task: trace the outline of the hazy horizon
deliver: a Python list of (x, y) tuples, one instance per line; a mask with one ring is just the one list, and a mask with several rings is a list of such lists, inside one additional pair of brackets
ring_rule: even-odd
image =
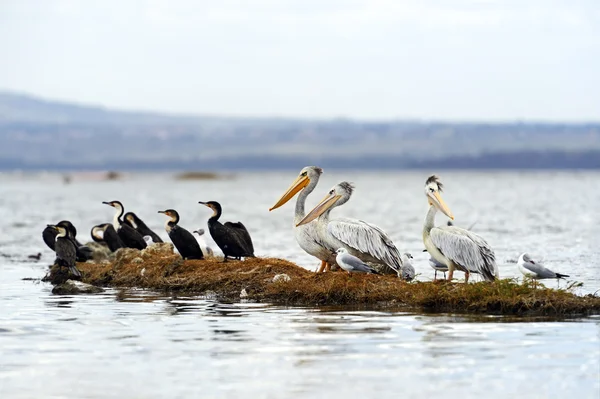
[(476, 1), (458, 0), (442, 3), (431, 1), (292, 1), (283, 3), (263, 0), (249, 4), (241, 1), (207, 2), (179, 1), (168, 3), (146, 0), (123, 3), (112, 0), (98, 2), (9, 0), (0, 3), (0, 49), (4, 57), (0, 67), (0, 89), (56, 100), (129, 111), (143, 111), (185, 115), (262, 118), (443, 121), (472, 122), (599, 122), (600, 118), (600, 4), (594, 1)]

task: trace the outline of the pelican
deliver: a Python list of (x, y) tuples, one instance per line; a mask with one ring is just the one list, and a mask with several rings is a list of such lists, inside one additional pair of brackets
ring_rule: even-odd
[(401, 270), (402, 264), (401, 256), (398, 250), (386, 233), (378, 227), (361, 220), (342, 218), (330, 220), (330, 213), (333, 209), (346, 203), (352, 195), (354, 187), (351, 183), (341, 182), (333, 187), (320, 203), (296, 225), (302, 226), (316, 219), (315, 228), (324, 245), (332, 252), (340, 248), (345, 248), (352, 255), (357, 257), (366, 263), (376, 264), (380, 267), (385, 265), (397, 272)]
[(313, 192), (317, 185), (323, 170), (315, 166), (306, 166), (300, 171), (299, 175), (277, 202), (270, 210), (271, 211), (276, 209), (283, 205), (300, 192), (296, 202), (294, 218), (294, 232), (295, 238), (300, 247), (307, 253), (322, 261), (317, 272), (322, 272), (325, 268), (329, 269), (330, 265), (336, 264), (336, 259), (332, 252), (322, 244), (322, 240), (319, 237), (314, 223), (298, 225), (305, 217), (305, 203), (309, 194)]
[(441, 197), (443, 186), (438, 177), (434, 175), (428, 178), (425, 185), (425, 194), (428, 199), (430, 207), (425, 220), (423, 231), (423, 240), (425, 247), (434, 260), (448, 267), (448, 280), (452, 280), (455, 268), (465, 272), (465, 282), (468, 282), (469, 274), (474, 273), (481, 274), (486, 281), (493, 281), (499, 277), (498, 269), (496, 264), (495, 255), (488, 243), (480, 236), (469, 231), (455, 226), (434, 227), (435, 217), (438, 210), (453, 220), (454, 216)]

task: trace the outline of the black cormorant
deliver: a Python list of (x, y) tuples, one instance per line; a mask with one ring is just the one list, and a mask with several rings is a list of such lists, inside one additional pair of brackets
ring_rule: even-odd
[(133, 248), (141, 250), (146, 248), (147, 245), (142, 235), (129, 225), (122, 220), (122, 217), (124, 213), (124, 208), (121, 202), (117, 201), (103, 202), (102, 203), (113, 207), (118, 211), (114, 214), (113, 224), (114, 228), (125, 247)]
[(180, 218), (178, 212), (172, 209), (157, 212), (169, 216), (170, 218), (166, 223), (165, 228), (172, 242), (184, 259), (203, 259), (203, 254), (198, 243), (191, 233), (178, 225)]
[(119, 249), (125, 247), (125, 246), (117, 233), (114, 228), (112, 224), (108, 223), (104, 223), (93, 227), (91, 231), (91, 235), (93, 240), (97, 242), (106, 244), (110, 251), (114, 252)]
[(145, 236), (151, 236), (153, 243), (161, 243), (164, 241), (160, 237), (145, 224), (135, 213), (131, 212), (127, 212), (123, 218), (125, 223), (129, 224), (133, 228), (144, 237)]
[(213, 239), (222, 251), (224, 255), (224, 261), (226, 262), (228, 257), (240, 259), (243, 257), (254, 257), (254, 250), (251, 238), (245, 226), (240, 222), (235, 223), (229, 222), (223, 224), (218, 221), (222, 213), (222, 207), (217, 201), (211, 201), (207, 202), (198, 202), (208, 207), (214, 211), (213, 215), (209, 218), (208, 223), (209, 231)]
[[(67, 236), (73, 243), (76, 249), (76, 257), (78, 262), (84, 262), (92, 258), (93, 252), (91, 248), (83, 245), (76, 239), (77, 231), (73, 224), (70, 221), (64, 220), (56, 224), (56, 226), (64, 227), (67, 232)], [(42, 236), (44, 241), (50, 249), (55, 250), (55, 243), (57, 232), (52, 226), (54, 225), (49, 225), (43, 230)]]
[(77, 277), (81, 277), (81, 273), (76, 266), (76, 247), (74, 242), (68, 235), (68, 230), (65, 226), (52, 225), (48, 225), (48, 227), (54, 229), (57, 233), (54, 247), (57, 257), (55, 263), (60, 266), (68, 267), (70, 273)]

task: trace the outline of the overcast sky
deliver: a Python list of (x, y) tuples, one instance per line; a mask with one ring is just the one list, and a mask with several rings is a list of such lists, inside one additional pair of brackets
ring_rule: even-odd
[(500, 0), (496, 1), (438, 0), (336, 0), (251, 0), (172, 1), (133, 0), (0, 0), (0, 90), (19, 91), (58, 99), (100, 104), (112, 107), (214, 115), (317, 117), (345, 117), (371, 119), (412, 118), (466, 120), (600, 120), (600, 0)]

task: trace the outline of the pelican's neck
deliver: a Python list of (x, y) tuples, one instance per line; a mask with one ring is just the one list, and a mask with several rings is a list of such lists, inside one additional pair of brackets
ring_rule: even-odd
[(424, 232), (428, 234), (434, 226), (435, 222), (435, 216), (437, 212), (437, 208), (435, 206), (431, 205), (426, 216), (425, 221), (424, 228)]
[(295, 212), (295, 216), (294, 220), (296, 224), (302, 220), (306, 216), (305, 209), (305, 205), (307, 197), (313, 192), (316, 187), (318, 182), (318, 178), (314, 179), (311, 179), (309, 184), (301, 190), (298, 196), (296, 203)]
[(123, 207), (117, 204), (115, 207), (116, 211), (116, 212), (113, 219), (113, 227), (116, 229), (114, 230), (118, 230), (121, 224), (121, 218), (124, 212), (124, 211)]

